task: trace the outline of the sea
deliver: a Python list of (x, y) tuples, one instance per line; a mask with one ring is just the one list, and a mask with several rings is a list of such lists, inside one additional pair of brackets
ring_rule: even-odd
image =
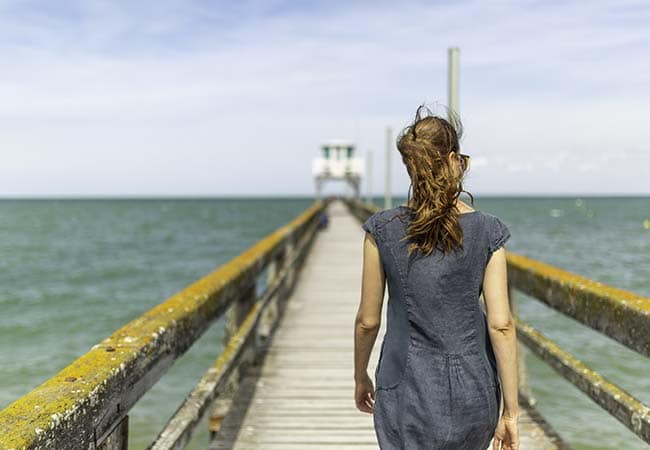
[[(180, 198), (0, 199), (0, 410), (45, 381), (117, 329), (231, 259), (311, 206), (314, 198)], [(473, 207), (499, 216), (512, 231), (506, 249), (599, 281), (650, 298), (650, 197), (538, 196), (510, 197), (474, 197)], [(525, 352), (529, 383), (536, 406), (553, 428), (576, 450), (645, 449), (649, 446), (529, 351)], [(519, 316), (611, 381), (646, 404), (650, 404), (650, 360), (521, 293), (515, 292)], [(130, 412), (129, 449), (145, 449), (222, 349), (223, 322), (218, 320), (136, 405)], [(205, 420), (198, 428), (188, 449), (205, 449), (208, 438)], [(383, 198), (371, 198), (378, 207), (384, 207)], [(404, 203), (406, 199), (395, 197), (392, 205)]]

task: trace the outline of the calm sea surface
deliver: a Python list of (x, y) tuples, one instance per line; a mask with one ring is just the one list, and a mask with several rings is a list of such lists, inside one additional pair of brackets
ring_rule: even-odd
[[(227, 261), (307, 208), (312, 199), (281, 199), (31, 200), (0, 200), (0, 410), (56, 373), (113, 331)], [(528, 198), (477, 198), (474, 207), (500, 216), (510, 228), (513, 236), (506, 246), (510, 250), (603, 282), (650, 297), (650, 229), (643, 229), (643, 219), (650, 219), (650, 198), (596, 198), (592, 197)], [(533, 355), (527, 354), (530, 383), (540, 412), (575, 449), (644, 449), (648, 446)], [(575, 355), (645, 403), (650, 405), (650, 361), (519, 293), (520, 316)], [(130, 448), (144, 449), (221, 350), (222, 323), (216, 323), (131, 411)], [(191, 445), (192, 449), (205, 448), (207, 425), (202, 424)]]

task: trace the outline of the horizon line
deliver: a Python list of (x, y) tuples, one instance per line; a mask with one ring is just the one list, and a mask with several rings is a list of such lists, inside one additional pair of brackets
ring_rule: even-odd
[[(301, 199), (317, 199), (314, 194), (280, 194), (267, 195), (253, 194), (181, 194), (177, 195), (157, 194), (127, 194), (123, 195), (107, 194), (72, 195), (28, 196), (0, 196), (0, 201), (5, 200), (180, 200), (203, 199), (278, 199), (282, 198)], [(476, 198), (552, 198), (599, 197), (597, 198), (650, 197), (650, 193), (633, 192), (629, 193), (602, 193), (566, 192), (564, 193), (495, 193), (471, 194)], [(349, 197), (342, 194), (324, 194), (320, 198), (335, 197)], [(377, 199), (385, 198), (381, 195), (371, 195), (370, 197)], [(391, 198), (406, 198), (406, 196), (399, 196), (395, 195)], [(364, 195), (359, 198), (365, 200), (368, 196)]]

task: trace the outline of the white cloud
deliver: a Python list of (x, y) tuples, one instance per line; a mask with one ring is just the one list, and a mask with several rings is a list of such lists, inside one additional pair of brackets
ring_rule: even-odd
[[(419, 101), (446, 101), (446, 50), (449, 45), (461, 46), (461, 111), (466, 129), (463, 145), (472, 155), (471, 189), (477, 193), (561, 192), (650, 192), (650, 184), (644, 181), (650, 166), (650, 132), (645, 125), (650, 101), (650, 73), (648, 59), (639, 56), (650, 51), (650, 31), (642, 19), (650, 14), (644, 3), (624, 2), (456, 2), (444, 5), (413, 1), (397, 8), (388, 3), (364, 3), (303, 7), (277, 2), (224, 3), (208, 8), (200, 3), (168, 1), (149, 3), (87, 1), (68, 4), (67, 11), (33, 7), (30, 11), (9, 1), (0, 7), (0, 194), (130, 193), (151, 194), (312, 193), (309, 164), (320, 143), (334, 136), (357, 138), (361, 153), (373, 148), (377, 178), (383, 170), (384, 127), (391, 124), (395, 133), (410, 120)], [(408, 181), (395, 152), (396, 192), (407, 193)], [(602, 173), (616, 171), (611, 186), (603, 186)]]

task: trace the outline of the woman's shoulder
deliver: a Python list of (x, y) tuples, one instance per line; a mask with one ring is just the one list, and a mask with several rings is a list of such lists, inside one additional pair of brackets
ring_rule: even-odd
[[(405, 219), (410, 218), (412, 214), (409, 209), (402, 205), (398, 205), (398, 206), (391, 208), (380, 210), (376, 212), (376, 221), (379, 226), (385, 226), (392, 222), (396, 219)], [(404, 220), (400, 221), (404, 224)]]
[(387, 225), (400, 216), (404, 217), (405, 213), (409, 213), (401, 206), (390, 208), (377, 210), (366, 219), (362, 226), (363, 229), (378, 237), (382, 236)]
[(493, 213), (492, 213), (485, 211), (480, 211), (481, 216), (482, 216), (486, 223), (486, 224), (494, 226), (506, 226), (506, 222), (499, 216)]
[(501, 217), (493, 213), (483, 212), (483, 214), (488, 242), (489, 253), (493, 252), (503, 245), (508, 241), (511, 236), (511, 233), (508, 225)]

